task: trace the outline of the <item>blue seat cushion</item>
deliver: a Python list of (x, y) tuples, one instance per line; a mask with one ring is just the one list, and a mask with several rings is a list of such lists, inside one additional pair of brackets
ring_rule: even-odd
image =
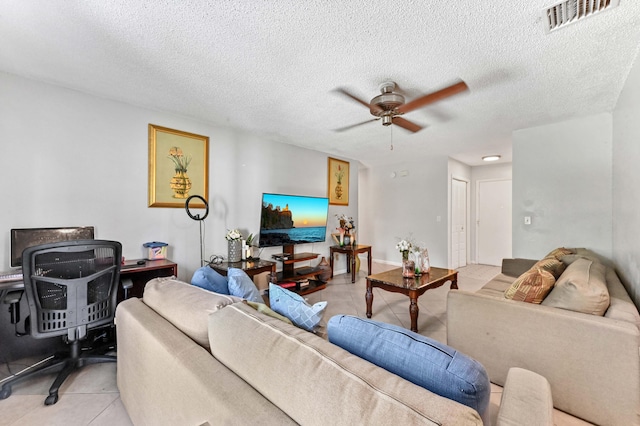
[(208, 266), (204, 266), (195, 271), (191, 281), (192, 285), (220, 294), (229, 295), (227, 278)]
[(259, 291), (252, 280), (242, 269), (234, 268), (229, 268), (227, 272), (228, 284), (228, 290), (231, 295), (243, 298), (250, 301), (258, 303), (263, 303), (264, 301), (261, 296)]
[(327, 325), (327, 330), (329, 341), (356, 355), (409, 381), (441, 396), (457, 401), (474, 409), (485, 419), (490, 397), (490, 383), (485, 368), (478, 362), (446, 345), (398, 326), (347, 315), (332, 316)]

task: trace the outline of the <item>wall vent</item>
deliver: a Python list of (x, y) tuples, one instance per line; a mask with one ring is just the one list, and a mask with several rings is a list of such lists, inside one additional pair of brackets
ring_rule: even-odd
[(619, 5), (619, 0), (566, 0), (548, 8), (543, 11), (545, 29), (547, 33), (562, 28), (567, 25), (578, 21), (603, 11), (610, 9)]

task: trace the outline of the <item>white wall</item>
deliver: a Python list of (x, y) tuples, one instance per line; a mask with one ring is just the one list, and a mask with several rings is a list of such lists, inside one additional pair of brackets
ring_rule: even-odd
[(640, 190), (640, 64), (639, 55), (635, 61), (619, 99), (613, 114), (613, 258), (616, 269), (627, 289), (630, 293), (636, 305), (640, 307)]
[[(608, 258), (612, 255), (612, 114), (605, 113), (552, 124), (515, 131), (513, 137), (513, 257), (540, 258), (556, 247), (587, 247)], [(523, 225), (523, 216), (532, 216), (532, 225)]]
[[(0, 248), (0, 270), (9, 269), (10, 228), (91, 225), (96, 226), (96, 238), (120, 240), (126, 259), (143, 257), (142, 243), (149, 241), (169, 242), (169, 257), (178, 263), (180, 279), (188, 280), (200, 264), (199, 225), (188, 217), (183, 208), (148, 208), (148, 123), (210, 136), (209, 187), (210, 215), (206, 222), (206, 258), (213, 254), (226, 254), (225, 229), (237, 227), (255, 234), (258, 230), (262, 191), (321, 196), (326, 196), (327, 174), (327, 154), (275, 142), (232, 129), (216, 127), (209, 124), (162, 112), (140, 108), (38, 82), (0, 73), (0, 138), (3, 150), (1, 197), (0, 222), (4, 242)], [(358, 218), (358, 163), (351, 161), (349, 207), (330, 206), (329, 228), (336, 226), (334, 213), (344, 213)], [(325, 243), (296, 249), (328, 255), (329, 240)], [(268, 258), (277, 248), (265, 250), (263, 257)]]
[[(361, 203), (359, 207), (359, 217), (363, 228), (359, 238), (362, 244), (372, 244), (372, 257), (379, 261), (400, 265), (401, 255), (395, 248), (396, 243), (403, 238), (411, 237), (417, 241), (425, 243), (428, 248), (432, 266), (446, 266), (448, 262), (448, 192), (448, 157), (441, 156), (425, 158), (420, 161), (372, 167), (361, 173)], [(408, 174), (402, 177), (403, 171)]]

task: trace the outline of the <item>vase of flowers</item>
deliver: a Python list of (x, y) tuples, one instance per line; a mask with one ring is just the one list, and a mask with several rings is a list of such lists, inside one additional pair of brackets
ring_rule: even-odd
[(189, 197), (189, 191), (192, 185), (191, 181), (187, 174), (187, 169), (192, 157), (190, 156), (185, 156), (181, 148), (176, 146), (170, 147), (168, 158), (173, 161), (174, 165), (175, 174), (170, 181), (170, 186), (174, 193), (173, 198), (185, 199)]
[(399, 250), (402, 255), (402, 260), (406, 262), (409, 258), (409, 253), (412, 247), (412, 243), (409, 241), (405, 239), (403, 239), (396, 244), (396, 249)]
[(402, 276), (405, 278), (411, 278), (415, 277), (415, 264), (413, 260), (403, 260), (402, 269)]
[(237, 262), (241, 261), (242, 257), (242, 235), (238, 229), (228, 230), (228, 231), (225, 237), (228, 242), (228, 262)]
[(343, 214), (336, 214), (339, 224), (338, 230), (340, 234), (340, 245), (351, 245), (355, 244), (355, 228), (354, 219)]

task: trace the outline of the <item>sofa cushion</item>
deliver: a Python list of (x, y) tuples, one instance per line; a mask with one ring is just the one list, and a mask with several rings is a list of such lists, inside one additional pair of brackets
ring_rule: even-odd
[(288, 318), (297, 326), (309, 331), (314, 331), (322, 319), (328, 302), (319, 302), (311, 306), (299, 295), (275, 284), (271, 283), (269, 286), (269, 293), (270, 307), (276, 312)]
[(218, 310), (225, 306), (243, 300), (233, 296), (214, 293), (178, 280), (173, 277), (169, 278), (155, 278), (148, 282), (145, 287), (143, 297), (143, 302), (204, 348), (209, 348), (207, 324), (207, 318), (210, 313)]
[(266, 315), (271, 317), (276, 318), (289, 324), (293, 325), (293, 323), (286, 317), (274, 311), (264, 303), (258, 303), (250, 301), (246, 301), (247, 304), (258, 311)]
[(477, 293), (486, 295), (494, 297), (504, 298), (504, 293), (511, 285), (514, 282), (515, 278), (511, 276), (504, 274), (499, 274), (496, 276), (477, 291)]
[(597, 253), (592, 250), (585, 248), (571, 248), (573, 255), (567, 255), (561, 258), (562, 261), (568, 264), (571, 263), (571, 259), (586, 258), (595, 262), (601, 263), (608, 267), (613, 267), (612, 261), (608, 258)]
[(553, 257), (557, 259), (557, 260), (561, 260), (562, 257), (569, 254), (574, 254), (575, 250), (563, 247), (561, 247), (555, 249), (548, 253), (545, 257)]
[(566, 264), (554, 257), (550, 256), (537, 262), (534, 266), (549, 272), (553, 275), (554, 279), (557, 280), (566, 268)]
[(511, 300), (540, 304), (551, 290), (556, 280), (551, 273), (538, 267), (533, 267), (515, 280), (505, 293), (504, 297)]
[(606, 267), (600, 263), (583, 258), (576, 260), (570, 264), (558, 280), (555, 287), (543, 302), (543, 305), (602, 316), (608, 308), (610, 301), (605, 279)]
[(229, 294), (257, 303), (263, 303), (263, 300), (257, 288), (252, 280), (242, 269), (234, 268), (228, 268), (227, 274), (228, 282)]
[(228, 295), (230, 294), (228, 288), (228, 278), (220, 274), (212, 268), (207, 265), (196, 270), (191, 280), (191, 284), (204, 289), (221, 294)]
[(488, 375), (481, 364), (450, 347), (439, 342), (397, 326), (362, 318), (345, 315), (332, 316), (327, 325), (329, 341), (345, 349), (350, 352), (439, 395), (457, 401), (474, 409), (484, 418), (489, 404), (490, 386)]
[(212, 354), (219, 360), (299, 424), (354, 425), (392, 424), (405, 425), (482, 425), (479, 414), (471, 408), (435, 394), (370, 363), (319, 337), (314, 334), (261, 314), (243, 303), (236, 303), (209, 316), (209, 330)]

